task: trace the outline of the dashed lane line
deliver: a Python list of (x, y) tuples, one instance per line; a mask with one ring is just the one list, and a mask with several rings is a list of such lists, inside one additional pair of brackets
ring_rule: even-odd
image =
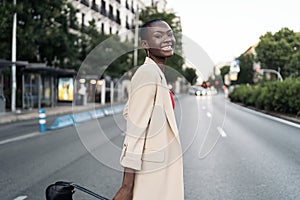
[(227, 135), (224, 130), (220, 127), (217, 127), (217, 129), (220, 134), (223, 138), (227, 137)]
[(27, 198), (26, 194), (25, 196), (20, 196), (14, 199), (15, 200), (23, 200), (27, 199)]
[(16, 137), (7, 139), (5, 140), (0, 141), (0, 145), (2, 145), (13, 142), (22, 140), (34, 137), (41, 134), (42, 133), (37, 132), (33, 132), (35, 133), (32, 133)]
[(211, 118), (212, 116), (210, 112), (208, 112), (206, 113), (207, 117)]

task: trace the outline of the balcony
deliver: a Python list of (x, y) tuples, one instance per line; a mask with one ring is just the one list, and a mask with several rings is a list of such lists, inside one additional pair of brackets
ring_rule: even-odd
[(114, 21), (115, 19), (114, 15), (111, 13), (110, 13), (108, 17), (110, 20)]
[(121, 25), (121, 20), (118, 16), (116, 19), (116, 23), (119, 23), (117, 24)]
[(81, 0), (80, 2), (84, 5), (88, 7), (90, 6), (89, 0)]
[(99, 10), (100, 10), (98, 5), (94, 3), (92, 5), (92, 9), (97, 12), (99, 12)]
[(107, 12), (105, 8), (103, 7), (101, 7), (101, 12), (100, 13), (104, 16), (106, 17), (107, 16)]

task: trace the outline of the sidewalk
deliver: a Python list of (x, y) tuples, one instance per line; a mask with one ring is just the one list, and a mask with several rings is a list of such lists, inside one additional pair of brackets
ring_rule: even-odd
[[(73, 106), (71, 105), (61, 105), (51, 108), (52, 107), (46, 108), (45, 107), (46, 112), (46, 116), (60, 116), (58, 115), (77, 113), (85, 111), (89, 111), (101, 108), (109, 107), (113, 104), (108, 103), (104, 105), (103, 105), (96, 103), (92, 103), (84, 106), (80, 105)], [(39, 119), (39, 109), (34, 109), (30, 110), (21, 110), (20, 113), (16, 112), (17, 113), (7, 112), (3, 114), (0, 114), (0, 125), (2, 124), (15, 122), (20, 121), (35, 119)], [(120, 102), (118, 103), (114, 103), (113, 105), (118, 105), (122, 103)]]

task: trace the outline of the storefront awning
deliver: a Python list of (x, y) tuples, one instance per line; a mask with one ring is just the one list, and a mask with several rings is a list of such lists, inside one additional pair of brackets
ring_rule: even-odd
[(30, 64), (23, 69), (22, 68), (22, 73), (30, 73), (43, 74), (47, 74), (61, 76), (74, 76), (78, 73), (75, 70), (71, 69), (59, 69), (45, 66), (41, 65), (34, 65)]
[[(8, 60), (0, 59), (0, 68), (10, 67), (15, 63)], [(20, 67), (24, 66), (23, 67), (28, 65), (28, 62), (24, 61), (17, 61), (16, 63), (15, 61), (16, 67)]]

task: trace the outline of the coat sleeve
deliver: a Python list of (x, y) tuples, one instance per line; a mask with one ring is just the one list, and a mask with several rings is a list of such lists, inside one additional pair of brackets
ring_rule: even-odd
[(126, 112), (127, 123), (126, 132), (123, 148), (120, 160), (121, 165), (124, 167), (133, 169), (137, 170), (141, 170), (142, 162), (142, 157), (145, 140), (146, 131), (150, 120), (153, 109), (156, 92), (157, 84), (157, 74), (150, 71), (145, 70), (141, 70), (136, 72), (131, 81), (131, 92), (126, 107), (127, 111)]

